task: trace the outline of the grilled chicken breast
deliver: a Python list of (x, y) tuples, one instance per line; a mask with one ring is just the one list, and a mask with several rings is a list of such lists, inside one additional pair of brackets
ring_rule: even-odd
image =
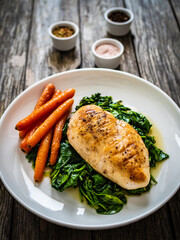
[(143, 142), (140, 136), (134, 128), (122, 120), (118, 120), (110, 113), (95, 105), (88, 105), (80, 108), (71, 118), (68, 127), (67, 135), (70, 143), (81, 156), (86, 161), (98, 172), (122, 187), (126, 189), (135, 189), (147, 186), (150, 179), (150, 172), (148, 151)]

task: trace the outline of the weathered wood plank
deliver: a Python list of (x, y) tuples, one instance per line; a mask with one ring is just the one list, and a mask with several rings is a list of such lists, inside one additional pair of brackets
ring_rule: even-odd
[[(140, 240), (138, 239), (157, 240), (162, 240), (166, 239), (168, 240), (172, 240), (174, 239), (171, 231), (171, 227), (166, 224), (166, 220), (169, 216), (165, 206), (152, 215), (144, 219), (132, 224), (123, 227), (112, 229), (94, 232), (94, 239), (98, 240), (102, 240), (114, 239), (118, 240), (135, 239)], [(165, 228), (168, 227), (168, 229)], [(161, 228), (163, 229), (158, 229)]]
[(51, 239), (56, 240), (62, 239), (71, 240), (83, 239), (84, 240), (91, 240), (91, 231), (87, 231), (72, 229), (64, 227), (59, 226), (48, 222), (41, 219), (40, 222), (40, 239), (47, 240)]
[(163, 1), (152, 1), (154, 0), (146, 1), (141, 0), (135, 1), (126, 0), (126, 6), (133, 11), (135, 15), (135, 20), (132, 26), (132, 33), (135, 37), (134, 42), (135, 49), (140, 71), (141, 76), (151, 82), (158, 86), (168, 94), (180, 106), (180, 93), (179, 70), (180, 43), (179, 40), (179, 31), (172, 11), (169, 3), (167, 0)]
[(9, 239), (11, 230), (12, 213), (13, 209), (13, 199), (9, 193), (7, 191), (4, 186), (2, 182), (0, 180), (0, 197), (1, 201), (0, 202), (0, 217), (1, 221), (0, 226), (0, 239), (2, 240)]
[(113, 38), (121, 41), (124, 46), (124, 53), (121, 58), (120, 65), (118, 69), (134, 74), (138, 74), (138, 70), (136, 62), (130, 34), (121, 38), (112, 36), (107, 32), (106, 23), (104, 17), (104, 12), (110, 8), (118, 6), (123, 7), (123, 1), (101, 1), (100, 3), (97, 1), (85, 1), (81, 0), (80, 3), (81, 30), (82, 37), (81, 41), (82, 47), (82, 67), (95, 67), (94, 60), (91, 50), (92, 44), (97, 40), (101, 38)]
[(29, 34), (29, 30), (31, 10), (31, 1), (1, 1), (1, 5), (0, 18), (1, 24), (0, 37), (1, 41), (0, 56), (1, 56), (0, 61), (0, 96), (1, 106), (0, 113), (2, 114), (3, 112), (14, 98), (22, 91), (24, 86), (25, 66), (26, 62), (27, 46)]
[[(31, 9), (32, 11), (32, 1), (1, 1), (0, 4), (1, 8), (0, 15), (0, 40), (1, 44), (0, 53), (0, 101), (0, 116), (15, 97), (23, 90), (24, 86), (25, 68), (27, 53), (27, 48), (29, 32)], [(13, 209), (13, 204), (14, 200), (0, 181), (0, 239), (10, 239), (11, 233), (11, 228)]]
[(82, 63), (81, 67), (85, 68), (86, 67), (95, 67), (94, 61), (92, 53), (91, 48), (94, 42), (99, 39), (107, 37), (106, 26), (104, 18), (104, 12), (108, 9), (110, 4), (113, 1), (103, 1), (99, 2), (95, 0), (89, 1), (80, 0), (80, 4), (81, 34), (82, 55)]
[(26, 72), (26, 87), (43, 78), (56, 73), (76, 68), (80, 65), (80, 52), (79, 37), (77, 41), (76, 48), (70, 51), (66, 52), (62, 52), (55, 50), (52, 46), (51, 40), (48, 34), (48, 29), (50, 25), (57, 21), (66, 20), (74, 22), (78, 25), (79, 24), (78, 11), (77, 4), (78, 6), (77, 0), (73, 1), (73, 0), (64, 1), (66, 0), (60, 0), (50, 1), (42, 0), (40, 1), (35, 1), (34, 12), (33, 16), (31, 34), (29, 50), (28, 60)]
[(179, 230), (180, 222), (180, 189), (175, 195), (168, 203), (170, 210), (170, 215), (172, 223), (172, 227), (174, 231), (174, 234), (176, 239), (180, 239), (180, 228)]
[(108, 10), (108, 4), (106, 1), (102, 1), (98, 4), (95, 0), (90, 1), (86, 1), (80, 0), (80, 9), (81, 29), (81, 35), (82, 55), (82, 63), (81, 67), (85, 68), (86, 67), (94, 67), (94, 61), (91, 49), (92, 46), (95, 41), (101, 38), (107, 37), (106, 28), (104, 21), (104, 17), (103, 15), (107, 8)]
[(39, 238), (39, 217), (38, 217), (31, 213), (26, 209), (20, 205), (16, 200), (14, 204), (13, 222), (12, 226), (11, 239), (27, 239), (38, 240)]
[(180, 28), (180, 4), (179, 0), (169, 0), (174, 12), (175, 17), (177, 20), (177, 22)]

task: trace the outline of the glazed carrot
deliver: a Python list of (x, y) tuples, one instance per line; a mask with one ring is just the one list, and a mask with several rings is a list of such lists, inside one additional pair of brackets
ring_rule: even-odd
[[(27, 153), (30, 152), (31, 148), (30, 149), (27, 145), (27, 140), (31, 134), (31, 131), (29, 131), (24, 138), (20, 144), (20, 148), (22, 151)], [(35, 132), (35, 129), (34, 130)]]
[(32, 148), (28, 147), (27, 142), (30, 136), (34, 135), (33, 134), (37, 129), (43, 122), (45, 119), (44, 117), (43, 119), (41, 119), (36, 123), (31, 127), (33, 128), (30, 128), (30, 129), (27, 133), (25, 137), (23, 139), (20, 144), (20, 149), (24, 152), (29, 153)]
[(55, 88), (54, 84), (50, 83), (46, 85), (39, 99), (38, 100), (37, 105), (36, 103), (35, 109), (37, 109), (46, 103), (46, 102), (50, 100), (54, 93), (55, 89)]
[(60, 147), (60, 144), (62, 136), (62, 131), (67, 118), (69, 112), (65, 113), (61, 119), (57, 122), (54, 128), (54, 130), (52, 142), (51, 146), (50, 161), (50, 165), (54, 165), (56, 163)]
[(29, 130), (30, 130), (30, 127), (27, 127), (27, 128), (21, 131), (19, 131), (19, 136), (20, 138), (24, 138)]
[[(38, 154), (37, 154), (35, 167), (34, 178), (35, 181), (41, 181), (41, 179), (42, 179), (45, 166), (48, 156), (49, 151), (52, 138), (53, 134), (53, 129), (52, 127), (43, 138), (41, 141), (40, 146), (38, 150)], [(58, 96), (61, 92), (60, 90), (56, 90), (53, 95), (52, 98), (52, 99)], [(28, 149), (28, 146), (27, 147)]]
[[(44, 104), (50, 100), (55, 91), (55, 87), (54, 84), (50, 83), (46, 85), (41, 95), (38, 100), (34, 109), (37, 109)], [(27, 132), (29, 131), (30, 127), (26, 127), (28, 128), (23, 129), (25, 130), (19, 131), (19, 136), (20, 138), (24, 138)]]
[(65, 113), (69, 110), (72, 105), (74, 101), (73, 99), (68, 99), (62, 104), (46, 119), (38, 128), (34, 133), (32, 136), (30, 136), (27, 142), (28, 146), (32, 148), (33, 147), (38, 143), (51, 128), (58, 122)]
[[(36, 130), (48, 116), (46, 117), (45, 117), (36, 122), (30, 129), (28, 128), (29, 129), (26, 135), (20, 144), (20, 146), (21, 150), (27, 153), (31, 151), (29, 150), (33, 149), (27, 146), (27, 141), (30, 136), (32, 136), (32, 135)], [(61, 92), (60, 90), (56, 90), (53, 95), (52, 98), (54, 98), (58, 96)], [(21, 132), (25, 131), (23, 130), (24, 131), (19, 131)]]
[(34, 174), (34, 180), (37, 181), (41, 181), (42, 179), (44, 170), (48, 156), (49, 151), (52, 138), (53, 130), (54, 129), (50, 129), (43, 138), (40, 144), (40, 147), (39, 147), (36, 159)]
[(73, 97), (75, 93), (75, 90), (73, 89), (68, 89), (58, 95), (56, 98), (50, 100), (39, 108), (40, 109), (35, 109), (31, 114), (22, 120), (17, 123), (15, 129), (19, 130), (19, 131), (24, 129), (28, 127), (38, 120), (39, 119), (46, 115), (57, 108), (57, 107), (68, 99)]
[(61, 92), (62, 94), (62, 91), (58, 89), (56, 90), (55, 91), (52, 97), (53, 98), (57, 97)]

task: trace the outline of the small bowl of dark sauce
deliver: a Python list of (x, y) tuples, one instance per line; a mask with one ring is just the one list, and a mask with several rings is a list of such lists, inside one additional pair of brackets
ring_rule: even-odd
[(132, 12), (128, 9), (119, 7), (115, 7), (110, 9), (105, 12), (104, 16), (107, 23), (107, 31), (111, 34), (117, 36), (121, 36), (125, 35), (129, 32), (131, 24), (134, 18), (134, 16)]

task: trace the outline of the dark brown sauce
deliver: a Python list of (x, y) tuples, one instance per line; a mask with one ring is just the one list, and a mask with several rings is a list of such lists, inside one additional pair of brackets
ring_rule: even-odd
[(129, 20), (130, 18), (128, 15), (121, 11), (117, 11), (110, 13), (108, 17), (111, 21), (116, 22), (125, 22)]

